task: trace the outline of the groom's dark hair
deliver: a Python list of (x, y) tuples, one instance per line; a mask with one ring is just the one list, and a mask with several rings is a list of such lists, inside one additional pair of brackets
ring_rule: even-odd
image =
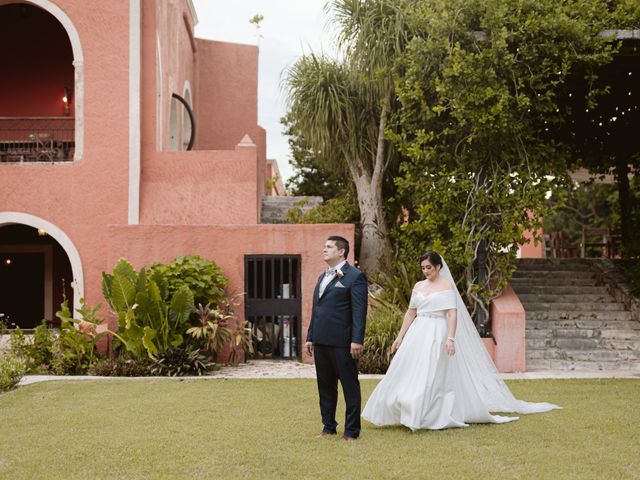
[(348, 240), (340, 236), (330, 236), (327, 240), (334, 241), (339, 251), (341, 249), (344, 250), (344, 258), (347, 259), (350, 249)]

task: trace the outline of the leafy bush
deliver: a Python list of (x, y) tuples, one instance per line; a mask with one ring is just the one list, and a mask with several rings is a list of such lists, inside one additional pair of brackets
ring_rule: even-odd
[(213, 355), (219, 351), (230, 338), (231, 332), (227, 325), (229, 319), (233, 319), (233, 315), (224, 312), (215, 308), (211, 308), (210, 303), (203, 307), (200, 303), (195, 311), (198, 319), (198, 325), (192, 327), (187, 330), (187, 333), (206, 350)]
[(10, 350), (13, 355), (24, 359), (26, 363), (27, 373), (36, 374), (46, 372), (50, 364), (52, 356), (51, 349), (53, 338), (53, 333), (48, 329), (43, 320), (43, 324), (38, 326), (34, 331), (34, 335), (30, 338), (26, 336), (22, 330), (18, 327), (10, 332), (9, 342)]
[(359, 212), (357, 204), (350, 193), (339, 197), (330, 199), (323, 204), (311, 208), (305, 211), (302, 209), (306, 206), (306, 202), (302, 200), (297, 207), (291, 208), (287, 213), (287, 223), (305, 224), (332, 223), (352, 223), (357, 224), (359, 220)]
[(168, 264), (156, 263), (150, 267), (150, 273), (159, 272), (166, 281), (169, 295), (173, 295), (185, 285), (193, 293), (193, 303), (205, 305), (209, 303), (216, 305), (221, 303), (226, 299), (225, 290), (229, 282), (220, 269), (213, 261), (194, 255), (188, 255), (176, 258)]
[(33, 340), (30, 350), (29, 358), (31, 362), (29, 366), (29, 373), (39, 373), (47, 371), (52, 362), (52, 348), (55, 337), (53, 331), (46, 326), (46, 321), (43, 321), (41, 325), (37, 326), (34, 331)]
[(196, 347), (188, 345), (183, 348), (170, 348), (153, 356), (150, 371), (152, 375), (163, 376), (201, 376), (206, 374), (213, 369), (215, 364), (207, 360), (204, 354)]
[(53, 373), (61, 375), (76, 374), (83, 374), (98, 361), (99, 357), (96, 346), (98, 342), (107, 332), (96, 333), (97, 326), (103, 323), (104, 319), (97, 315), (102, 306), (91, 307), (85, 304), (84, 299), (80, 299), (81, 307), (76, 311), (81, 314), (81, 319), (74, 319), (68, 307), (68, 299), (65, 297), (61, 305), (61, 310), (55, 314), (62, 322), (57, 336), (54, 337), (51, 349), (52, 353), (51, 366)]
[(0, 354), (0, 392), (5, 392), (10, 390), (16, 386), (27, 371), (27, 363), (25, 359), (16, 355), (11, 353), (7, 354)]
[(181, 285), (172, 295), (169, 290), (169, 284), (161, 268), (148, 273), (144, 267), (138, 273), (126, 259), (121, 259), (115, 267), (112, 274), (103, 273), (103, 295), (117, 316), (119, 325), (118, 332), (111, 332), (134, 358), (141, 359), (145, 356), (151, 356), (182, 345), (184, 341), (183, 334), (186, 330), (193, 305), (193, 294), (186, 284)]
[(377, 300), (369, 313), (365, 338), (364, 348), (364, 352), (359, 362), (359, 368), (362, 373), (385, 373), (391, 360), (392, 355), (391, 351), (391, 347), (401, 327), (403, 318), (403, 312), (394, 304), (381, 300)]
[(123, 355), (115, 358), (108, 357), (98, 360), (95, 365), (90, 368), (88, 372), (90, 375), (105, 376), (139, 377), (150, 375), (149, 366), (150, 366), (149, 361), (145, 359), (141, 360), (137, 360), (132, 358), (127, 358)]

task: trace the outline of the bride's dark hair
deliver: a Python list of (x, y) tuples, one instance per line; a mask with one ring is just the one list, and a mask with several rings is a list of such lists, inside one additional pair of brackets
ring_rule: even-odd
[(424, 260), (428, 260), (432, 265), (442, 267), (443, 263), (442, 262), (442, 258), (437, 252), (433, 251), (429, 251), (420, 256), (419, 263), (421, 264)]

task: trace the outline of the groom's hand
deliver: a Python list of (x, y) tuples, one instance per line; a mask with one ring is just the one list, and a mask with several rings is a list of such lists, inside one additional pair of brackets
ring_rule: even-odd
[(313, 352), (313, 343), (311, 342), (306, 342), (305, 345), (305, 349), (309, 356), (312, 356)]
[(357, 359), (362, 355), (363, 349), (363, 345), (361, 344), (355, 343), (351, 343), (350, 353), (351, 353), (352, 358)]

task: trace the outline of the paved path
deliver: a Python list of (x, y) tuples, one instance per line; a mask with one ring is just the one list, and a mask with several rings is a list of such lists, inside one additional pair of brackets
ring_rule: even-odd
[[(236, 366), (223, 366), (212, 375), (204, 377), (178, 377), (182, 379), (198, 379), (263, 378), (315, 378), (315, 366), (294, 361), (258, 360)], [(520, 379), (556, 379), (579, 378), (640, 378), (640, 371), (619, 370), (613, 371), (571, 371), (549, 370), (540, 370), (520, 373), (501, 374), (505, 380)], [(102, 380), (132, 378), (130, 377), (66, 376), (38, 375), (28, 375), (21, 380), (20, 385), (24, 385), (51, 380)], [(359, 377), (363, 379), (372, 378), (382, 378), (382, 375), (363, 374)], [(153, 379), (164, 378), (171, 379), (175, 377), (144, 377)]]

